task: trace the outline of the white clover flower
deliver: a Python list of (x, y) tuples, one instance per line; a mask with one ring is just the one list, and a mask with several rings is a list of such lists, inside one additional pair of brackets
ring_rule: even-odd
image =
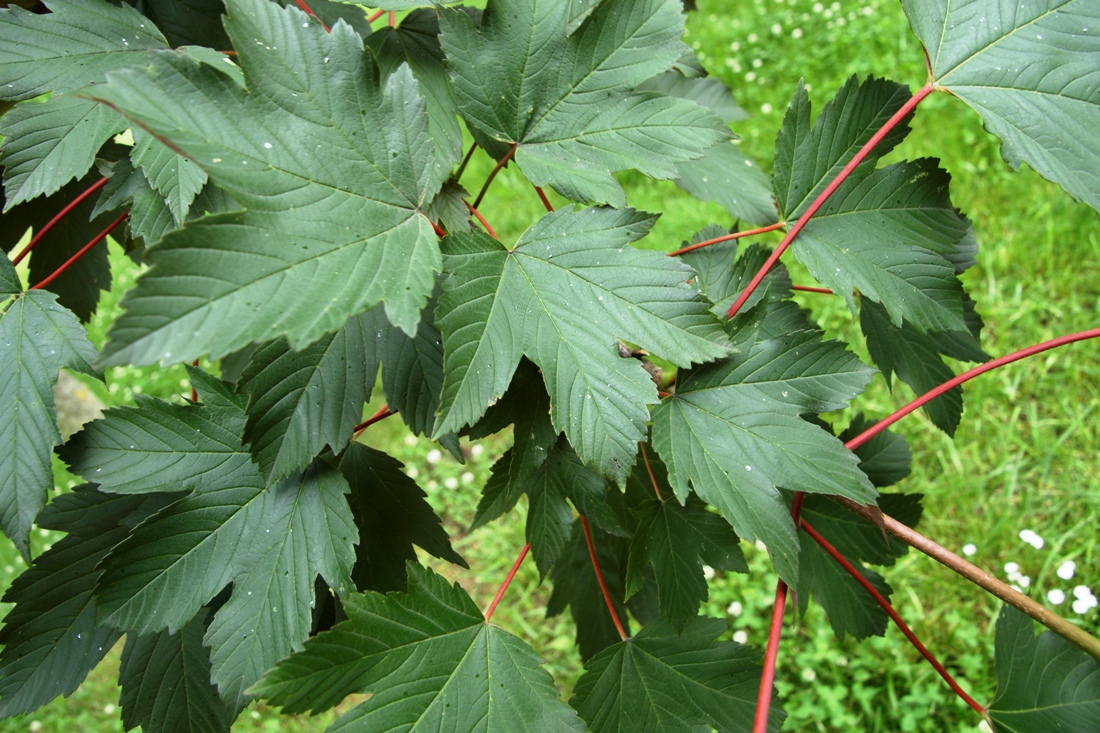
[(748, 640), (748, 636), (746, 630), (739, 630), (735, 631), (732, 637), (733, 641), (739, 644), (745, 644)]
[(715, 574), (715, 570), (709, 565), (704, 565), (703, 570), (704, 576), (708, 581), (714, 578)]
[(456, 477), (449, 477), (444, 480), (444, 485), (446, 489), (453, 490), (458, 488), (459, 482)]
[(1083, 615), (1097, 605), (1097, 601), (1094, 597), (1089, 599), (1078, 599), (1073, 602), (1072, 607), (1075, 613), (1079, 615)]
[(429, 451), (426, 457), (426, 461), (430, 464), (435, 464), (441, 459), (442, 455), (441, 451), (438, 449), (433, 449)]
[(802, 28), (796, 28), (791, 32), (791, 37), (796, 40), (801, 38), (803, 34)]
[(772, 34), (777, 35), (781, 34), (783, 30), (782, 24), (776, 23), (771, 26), (771, 30)]
[(106, 715), (113, 715), (116, 711), (116, 705), (109, 703), (104, 706), (103, 711)]
[(749, 71), (751, 72), (746, 73), (744, 77), (745, 81), (750, 83), (756, 80), (756, 76), (755, 72)]
[(408, 466), (405, 470), (406, 475), (411, 479), (415, 479), (418, 475), (418, 471), (416, 467), (412, 466)]
[(475, 477), (473, 473), (467, 471), (462, 474), (460, 479), (463, 484), (468, 484), (474, 481)]
[(770, 114), (773, 110), (772, 105), (768, 103), (764, 103), (761, 107), (761, 112), (764, 114)]
[(1052, 605), (1060, 605), (1064, 602), (1066, 597), (1064, 592), (1059, 589), (1053, 589), (1048, 591), (1046, 595), (1048, 602)]
[(1076, 570), (1076, 563), (1071, 560), (1067, 560), (1060, 565), (1056, 572), (1059, 578), (1065, 580), (1069, 580), (1073, 578)]
[(1030, 545), (1036, 549), (1042, 549), (1045, 543), (1043, 539), (1037, 533), (1030, 529), (1025, 529), (1019, 532), (1019, 536), (1022, 541)]
[(1022, 575), (1018, 577), (1017, 581), (1022, 588), (1026, 588), (1030, 587), (1030, 580), (1029, 576)]
[(403, 438), (405, 445), (412, 447), (418, 443), (418, 437), (412, 434), (408, 434)]
[(752, 68), (757, 69), (761, 68), (765, 62), (760, 58), (756, 58), (751, 61)]
[(1011, 578), (1019, 573), (1019, 565), (1015, 562), (1009, 562), (1004, 565), (1004, 572)]
[(975, 555), (977, 551), (976, 545), (972, 543), (968, 543), (962, 547), (962, 552), (966, 557), (971, 557)]
[(807, 682), (812, 682), (816, 680), (816, 672), (811, 668), (804, 668), (801, 674), (802, 679)]
[(1073, 595), (1078, 599), (1085, 599), (1094, 597), (1092, 592), (1086, 585), (1077, 585), (1073, 590)]
[(484, 446), (480, 444), (476, 444), (471, 447), (470, 451), (472, 456), (477, 457), (483, 454), (484, 450)]
[(741, 603), (737, 601), (732, 601), (727, 608), (727, 614), (734, 617), (737, 617), (741, 615), (743, 611), (743, 607)]

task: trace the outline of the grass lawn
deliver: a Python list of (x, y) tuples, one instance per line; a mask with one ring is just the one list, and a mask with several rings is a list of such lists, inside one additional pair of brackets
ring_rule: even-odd
[[(1078, 615), (1070, 607), (1074, 585), (1100, 588), (1100, 477), (1095, 458), (1100, 445), (1100, 353), (1090, 342), (1031, 358), (968, 383), (964, 420), (952, 441), (919, 414), (898, 425), (914, 450), (914, 471), (899, 490), (926, 494), (922, 531), (956, 552), (973, 548), (972, 561), (1045, 601), (1054, 590), (1067, 596), (1054, 610), (1100, 634), (1100, 610)], [(977, 264), (963, 276), (985, 322), (983, 344), (993, 356), (1100, 323), (1100, 219), (1030, 170), (1012, 172), (999, 156), (997, 141), (985, 133), (976, 114), (948, 95), (934, 95), (919, 107), (908, 139), (888, 160), (936, 156), (953, 176), (952, 201), (973, 220), (981, 248)], [(744, 151), (770, 172), (776, 131), (798, 79), (804, 78), (817, 111), (850, 74), (885, 76), (917, 88), (926, 81), (923, 56), (897, 1), (815, 2), (804, 0), (700, 0), (686, 36), (710, 72), (726, 81), (752, 119), (735, 125)], [(789, 619), (780, 654), (779, 696), (789, 715), (785, 731), (975, 731), (978, 717), (960, 702), (892, 627), (885, 636), (860, 644), (836, 639), (819, 609), (811, 606), (806, 615)], [(507, 437), (464, 446), (465, 466), (430, 442), (412, 440), (397, 418), (372, 426), (363, 439), (400, 459), (426, 490), (472, 571), (447, 572), (486, 606), (523, 543), (523, 502), (511, 520), (465, 534), (491, 464), (507, 446)], [(980, 703), (993, 699), (992, 623), (1000, 604), (923, 556), (912, 553), (883, 573), (895, 590), (893, 601), (902, 615)], [(581, 672), (568, 618), (542, 618), (549, 588), (526, 562), (493, 621), (532, 642), (567, 689)], [(23, 718), (0, 721), (0, 731), (118, 731), (117, 648), (74, 695)], [(751, 575), (715, 578), (706, 612), (730, 619), (729, 635), (763, 646), (775, 582), (766, 553), (746, 543)], [(733, 224), (717, 205), (697, 203), (673, 185), (624, 174), (631, 206), (664, 214), (643, 246), (671, 251), (708, 223)], [(542, 213), (541, 204), (513, 166), (498, 176), (480, 208), (504, 240), (513, 240)], [(106, 386), (93, 387), (110, 406), (132, 404), (134, 391), (176, 400), (190, 391), (182, 368), (126, 368), (108, 369)], [(865, 354), (860, 332), (840, 299), (804, 293), (799, 301), (818, 315), (829, 332)], [(287, 719), (260, 705), (244, 712), (233, 731), (319, 731), (334, 717)], [(913, 397), (907, 386), (877, 378), (855, 407), (871, 416), (883, 416)], [(90, 328), (99, 341), (138, 270), (116, 252), (116, 284)], [(0, 583), (6, 585), (23, 567), (13, 548), (0, 545)], [(478, 153), (462, 178), (476, 192), (492, 163)], [(797, 284), (813, 284), (807, 273), (789, 255), (784, 258)], [(1045, 540), (1040, 550), (1020, 539), (1020, 531), (1031, 529)], [(1057, 573), (1067, 560), (1077, 565), (1071, 580)], [(39, 548), (57, 538), (47, 533), (35, 538)], [(379, 390), (366, 415), (383, 401)], [(59, 465), (59, 487), (68, 481)]]

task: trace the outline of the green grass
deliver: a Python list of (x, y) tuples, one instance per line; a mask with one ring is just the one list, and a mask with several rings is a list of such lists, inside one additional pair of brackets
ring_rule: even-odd
[[(1086, 343), (1051, 352), (982, 377), (966, 386), (966, 414), (953, 441), (918, 414), (898, 424), (915, 453), (914, 472), (898, 489), (926, 494), (922, 531), (956, 552), (970, 542), (978, 548), (972, 561), (1003, 578), (1005, 562), (1017, 562), (1035, 597), (1079, 583), (1100, 587), (1100, 476), (1094, 461), (1100, 438), (1100, 361), (1096, 347)], [(978, 264), (963, 276), (986, 322), (983, 342), (989, 354), (998, 355), (1100, 322), (1100, 225), (1096, 215), (1029, 170), (1011, 172), (975, 114), (956, 99), (934, 94), (918, 109), (911, 136), (890, 159), (937, 156), (953, 176), (952, 200), (973, 219), (981, 247)], [(767, 171), (786, 102), (802, 77), (818, 110), (850, 74), (885, 76), (918, 87), (926, 80), (923, 57), (897, 2), (703, 1), (689, 20), (688, 40), (710, 71), (728, 83), (752, 119), (736, 126), (743, 149)], [(972, 731), (978, 721), (892, 627), (881, 640), (837, 642), (821, 612), (811, 604), (806, 616), (788, 621), (780, 654), (779, 697), (790, 715), (786, 731)], [(437, 568), (464, 586), (486, 606), (523, 544), (523, 503), (509, 519), (469, 535), (465, 532), (492, 462), (507, 447), (508, 437), (486, 440), (481, 451), (464, 443), (465, 466), (427, 441), (412, 441), (397, 418), (372, 426), (363, 439), (402, 460), (425, 490), (472, 570)], [(999, 603), (921, 555), (912, 552), (886, 573), (898, 611), (981, 703), (993, 697), (992, 625)], [(568, 618), (544, 619), (542, 609), (550, 593), (528, 561), (512, 586), (493, 621), (532, 642), (567, 692), (581, 671)], [(121, 731), (117, 718), (117, 648), (76, 694), (23, 718), (0, 722), (0, 731), (69, 731)], [(715, 578), (706, 612), (730, 619), (730, 633), (762, 647), (766, 637), (775, 578), (766, 554), (746, 544), (751, 575)], [(645, 245), (670, 251), (708, 223), (733, 224), (721, 208), (696, 203), (672, 185), (625, 174), (631, 206), (664, 213)], [(543, 212), (538, 200), (513, 165), (495, 180), (480, 208), (505, 241), (513, 241)], [(134, 391), (176, 400), (190, 392), (183, 369), (123, 368), (108, 370), (106, 386), (93, 387), (109, 405), (131, 404)], [(842, 338), (863, 354), (862, 338), (840, 300), (805, 294), (799, 300), (818, 315), (833, 337)], [(253, 706), (235, 724), (234, 731), (321, 731), (331, 717), (283, 719), (264, 706)], [(880, 376), (855, 406), (872, 416), (883, 416), (913, 397), (903, 384), (889, 389)], [(101, 344), (105, 325), (117, 315), (119, 294), (132, 283), (138, 268), (124, 264), (115, 269), (118, 282), (90, 329)], [(479, 152), (462, 181), (475, 194), (493, 164)], [(0, 582), (6, 583), (23, 568), (10, 545), (0, 548)], [(1067, 602), (1054, 609), (1098, 633), (1100, 614), (1075, 615)], [(1047, 543), (1037, 551), (1019, 540), (1020, 530), (1037, 530)], [(1066, 558), (1077, 561), (1077, 576), (1066, 582), (1054, 573)], [(797, 283), (812, 281), (790, 256), (784, 258)], [(37, 550), (54, 538), (35, 535)], [(60, 474), (60, 488), (72, 481)]]

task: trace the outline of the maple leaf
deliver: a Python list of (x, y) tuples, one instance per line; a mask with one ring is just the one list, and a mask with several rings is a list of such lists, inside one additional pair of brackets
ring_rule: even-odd
[[(692, 621), (679, 633), (667, 622), (659, 622), (645, 627), (633, 637), (609, 648), (589, 660), (570, 700), (594, 733), (663, 730), (746, 730), (752, 727), (762, 669), (758, 652), (749, 647), (732, 642), (716, 640), (728, 625), (721, 619), (700, 618)], [(784, 715), (774, 706), (768, 718), (767, 731), (777, 731)]]
[(549, 185), (573, 200), (625, 205), (625, 194), (610, 172), (633, 168), (655, 178), (677, 178), (676, 163), (700, 157), (707, 148), (731, 137), (726, 126), (712, 112), (690, 101), (658, 93), (632, 91), (639, 83), (669, 69), (682, 53), (683, 17), (680, 4), (671, 0), (620, 0), (598, 3), (576, 16), (580, 23), (571, 29), (569, 14), (561, 11), (560, 3), (546, 0), (491, 0), (478, 30), (467, 14), (449, 9), (441, 12), (441, 43), (448, 57), (463, 116), (491, 139), (511, 145), (516, 159), (528, 179), (538, 185)]
[(868, 479), (857, 469), (858, 459), (828, 432), (800, 418), (802, 414), (839, 409), (862, 390), (873, 373), (838, 343), (823, 341), (819, 332), (790, 333), (786, 338), (760, 339), (740, 355), (714, 365), (705, 366), (679, 375), (676, 393), (654, 409), (652, 444), (667, 467), (676, 496), (683, 502), (690, 489), (708, 503), (719, 509), (741, 537), (763, 539), (781, 576), (792, 584), (797, 578), (798, 539), (786, 504), (779, 494), (778, 487), (807, 492), (845, 495), (863, 503), (873, 501), (875, 493)]
[(551, 417), (555, 431), (564, 431), (581, 460), (620, 482), (630, 470), (648, 418), (646, 406), (657, 401), (656, 387), (638, 360), (620, 358), (616, 336), (684, 366), (730, 353), (721, 326), (692, 287), (686, 284), (692, 273), (686, 265), (654, 252), (638, 251), (628, 245), (648, 232), (653, 218), (631, 210), (566, 208), (547, 215), (524, 233), (513, 250), (479, 232), (450, 234), (444, 241), (446, 266), (451, 275), (445, 279), (436, 318), (443, 335), (446, 373), (436, 435), (475, 422), (505, 391), (522, 356), (540, 366), (552, 406)]
[(369, 692), (372, 696), (340, 717), (328, 730), (339, 731), (447, 729), (472, 730), (482, 726), (489, 730), (546, 731), (584, 731), (584, 727), (573, 711), (560, 700), (550, 675), (541, 668), (541, 660), (525, 642), (488, 623), (466, 592), (429, 570), (409, 562), (407, 593), (349, 595), (344, 604), (348, 620), (306, 642), (305, 650), (282, 662), (251, 690), (286, 712), (319, 711), (330, 708), (352, 693)]
[(981, 116), (987, 130), (1002, 140), (1001, 154), (1015, 170), (1024, 161), (1045, 177), (1061, 185), (1071, 195), (1100, 211), (1100, 138), (1094, 133), (1100, 126), (1100, 73), (1095, 62), (1100, 49), (1100, 7), (1092, 0), (1055, 0), (1026, 4), (977, 0), (902, 0), (910, 24), (928, 52), (932, 83), (961, 99)]
[(253, 342), (284, 336), (297, 349), (342, 326), (348, 317), (384, 301), (388, 319), (413, 335), (441, 264), (432, 225), (419, 213), (439, 188), (432, 180), (436, 163), (419, 86), (406, 65), (383, 80), (357, 34), (341, 22), (329, 34), (294, 7), (283, 9), (263, 0), (229, 0), (226, 28), (235, 45), (248, 87), (183, 53), (162, 53), (148, 67), (117, 72), (94, 93), (179, 150), (248, 209), (244, 212), (200, 219), (165, 237), (148, 255), (153, 267), (124, 300), (125, 313), (116, 323), (103, 357), (105, 363), (190, 360), (202, 354), (222, 355)]
[[(0, 525), (28, 562), (30, 558), (29, 535), (34, 518), (46, 503), (47, 491), (54, 486), (51, 451), (62, 439), (57, 423), (53, 389), (60, 369), (67, 368), (99, 378), (91, 363), (95, 358), (95, 350), (74, 314), (59, 305), (55, 294), (35, 289), (0, 303), (0, 343), (0, 411), (6, 416), (0, 422), (0, 443), (6, 447), (0, 456)], [(12, 271), (4, 279), (11, 289), (19, 284)]]
[(1032, 619), (1012, 607), (1004, 605), (997, 619), (995, 643), (995, 673), (998, 680), (997, 694), (987, 711), (997, 730), (1012, 733), (1042, 733), (1053, 730), (1084, 731), (1096, 730), (1100, 723), (1100, 661), (1064, 638), (1048, 630), (1036, 637)]

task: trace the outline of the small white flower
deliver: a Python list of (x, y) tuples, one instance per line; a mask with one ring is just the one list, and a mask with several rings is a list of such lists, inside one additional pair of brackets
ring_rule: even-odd
[(743, 611), (743, 607), (741, 603), (737, 601), (732, 601), (727, 608), (727, 614), (734, 617), (737, 617), (741, 615)]
[(103, 711), (106, 715), (113, 715), (116, 711), (116, 705), (109, 703), (104, 706)]
[(1042, 549), (1045, 543), (1043, 539), (1037, 533), (1030, 529), (1025, 529), (1019, 532), (1019, 536), (1022, 541), (1030, 545), (1036, 549)]
[(409, 434), (404, 437), (404, 441), (405, 445), (410, 446), (414, 446), (417, 444), (418, 440), (417, 436)]
[(773, 106), (769, 103), (764, 103), (761, 107), (761, 112), (764, 114), (770, 114), (773, 110)]
[(1074, 577), (1076, 566), (1075, 562), (1071, 560), (1067, 560), (1060, 565), (1056, 572), (1059, 578), (1066, 580), (1072, 579)]
[(480, 444), (476, 444), (470, 447), (470, 452), (472, 456), (477, 457), (483, 454), (484, 450), (484, 446)]
[(1093, 597), (1093, 594), (1087, 586), (1083, 585), (1077, 585), (1073, 590), (1074, 597), (1078, 599), (1085, 599)]
[(429, 451), (426, 457), (426, 461), (430, 464), (435, 464), (441, 459), (442, 455), (441, 451), (437, 449), (433, 449)]
[(418, 476), (418, 472), (417, 468), (413, 466), (408, 466), (410, 467), (406, 467), (405, 472), (409, 478), (414, 479)]
[(751, 63), (752, 68), (757, 69), (761, 68), (763, 65), (763, 59), (759, 58), (755, 58)]
[(802, 28), (797, 28), (792, 31), (791, 36), (794, 39), (800, 39), (803, 34)]
[(1053, 589), (1047, 592), (1047, 600), (1052, 605), (1060, 605), (1064, 602), (1066, 597), (1064, 592), (1059, 589)]
[(1026, 588), (1030, 587), (1030, 580), (1029, 576), (1021, 575), (1017, 579), (1020, 586), (1026, 589)]
[(804, 668), (801, 674), (802, 679), (807, 682), (812, 682), (816, 680), (816, 672), (811, 668)]
[(736, 643), (743, 644), (747, 643), (748, 637), (746, 630), (739, 630), (734, 632), (732, 638)]
[(1096, 605), (1096, 599), (1078, 599), (1073, 602), (1072, 607), (1075, 613), (1079, 615), (1083, 615)]
[(1009, 562), (1004, 565), (1004, 570), (1006, 574), (1010, 577), (1015, 576), (1019, 571), (1019, 565), (1015, 562)]
[(463, 484), (468, 484), (474, 481), (475, 477), (473, 473), (467, 471), (461, 475), (460, 479)]
[(758, 37), (756, 33), (751, 33), (747, 38), (748, 42), (751, 43), (755, 43), (758, 41)]
[(783, 29), (782, 25), (777, 23), (772, 25), (771, 31), (774, 35), (778, 35), (782, 33)]
[(444, 485), (448, 490), (453, 490), (458, 488), (459, 482), (457, 478), (452, 476), (445, 479), (444, 481)]
[(29, 725), (29, 730), (33, 733), (37, 733), (42, 730), (42, 723), (37, 720), (33, 720)]
[(964, 545), (962, 549), (963, 554), (968, 557), (971, 557), (975, 555), (977, 551), (976, 545), (972, 543), (967, 543), (969, 544)]
[(744, 78), (746, 82), (751, 82), (755, 81), (756, 77), (756, 73), (751, 71), (745, 74)]
[(993, 733), (993, 731), (989, 724), (985, 720), (981, 720), (978, 726), (979, 733)]
[(704, 565), (703, 570), (704, 576), (708, 581), (714, 578), (715, 574), (715, 570), (709, 565)]

